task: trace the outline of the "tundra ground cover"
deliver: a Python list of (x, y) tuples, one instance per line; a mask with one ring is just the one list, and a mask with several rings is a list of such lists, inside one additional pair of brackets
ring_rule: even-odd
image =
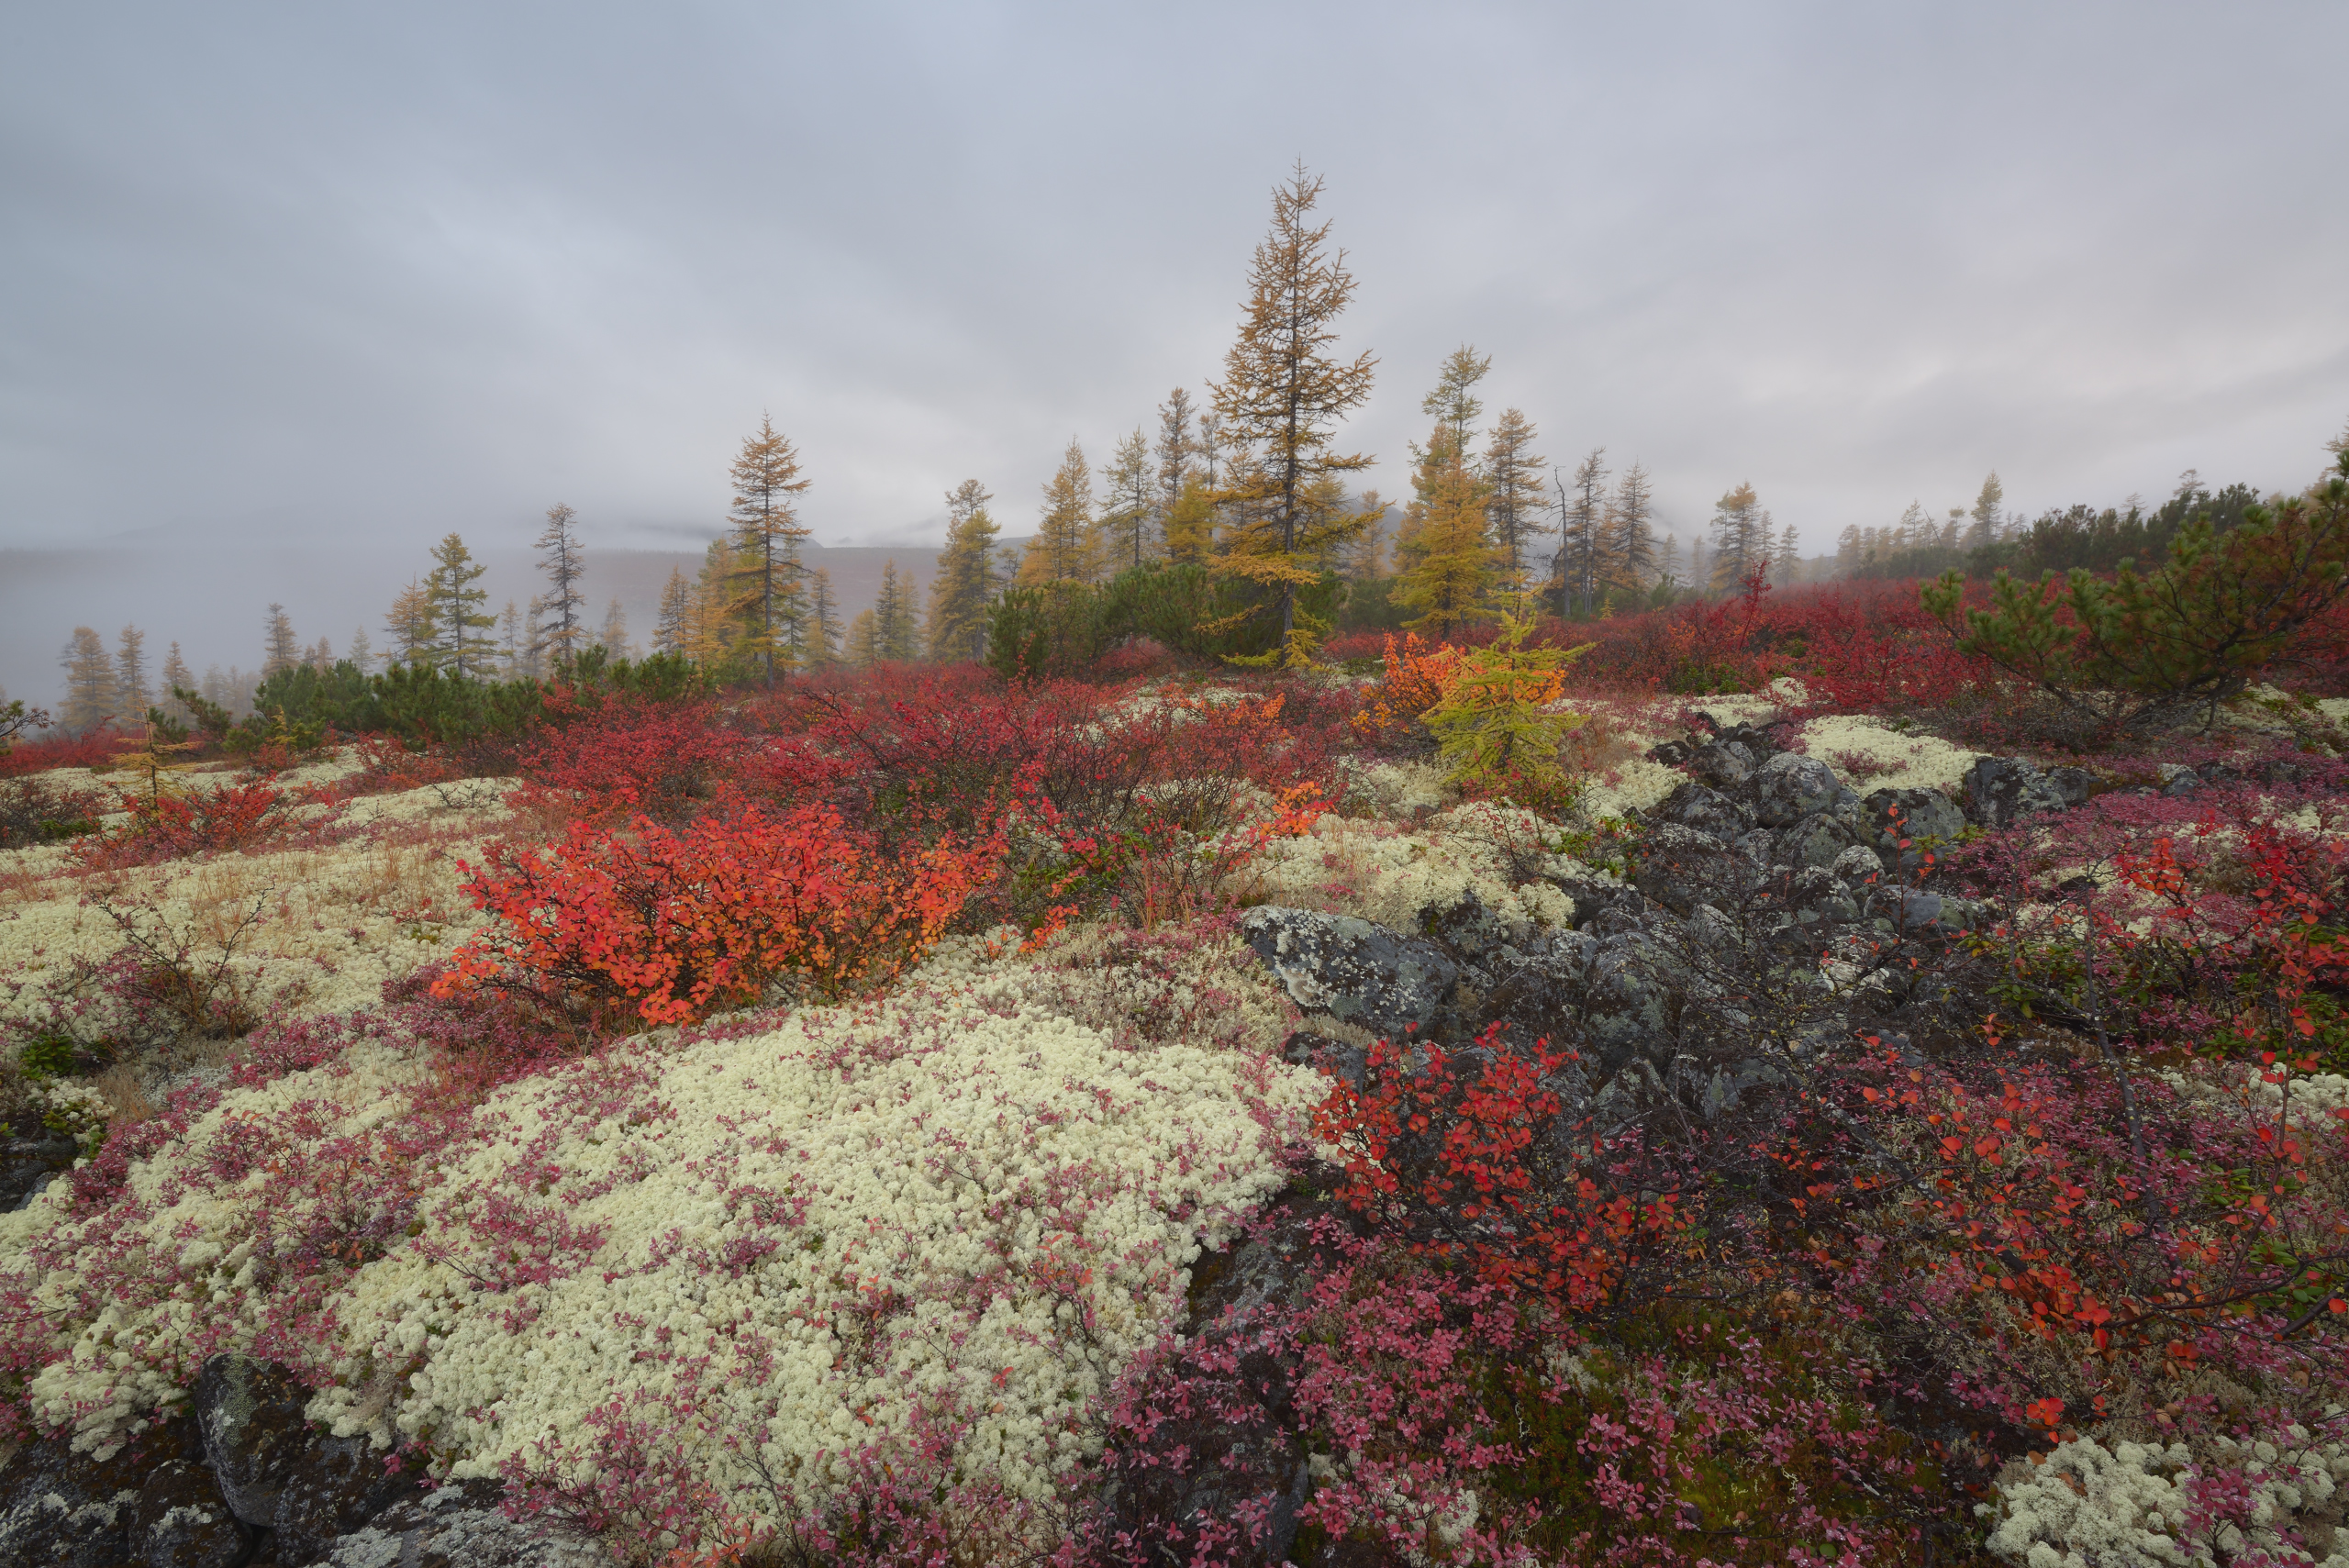
[[(2343, 857), (2335, 765), (2264, 730), (2194, 743), (2191, 792), (2142, 754), (2101, 761), (2089, 806), (1966, 836), (1901, 897), (1988, 900), (1963, 940), (1833, 955), (1798, 989), (1763, 959), (1771, 891), (1689, 920), (1664, 1078), (1608, 1065), (1598, 1034), (1361, 1030), (1305, 1019), (1228, 926), (1233, 907), (1269, 902), (1515, 951), (1620, 933), (1645, 829), (1604, 820), (1656, 808), (1690, 777), (1645, 753), (1695, 722), (1758, 723), (1862, 790), (1954, 787), (1975, 755), (1886, 699), (1846, 713), (1806, 684), (1741, 697), (1564, 691), (1591, 774), (1575, 812), (1464, 793), (1414, 727), (1442, 687), (1404, 679), (1007, 684), (968, 669), (800, 684), (735, 704), (608, 702), (511, 748), (519, 778), (462, 778), (449, 751), (378, 751), (288, 841), (220, 842), (119, 866), (62, 844), (13, 851), (1, 917), (13, 1041), (129, 1052), (145, 975), (220, 961), (248, 996), (242, 1039), (170, 1035), (146, 1115), (83, 1111), (94, 1157), (0, 1226), (0, 1374), (20, 1419), (102, 1447), (172, 1406), (211, 1349), (246, 1347), (295, 1365), (317, 1391), (312, 1413), (441, 1475), (501, 1474), (525, 1507), (584, 1521), (632, 1553), (878, 1562), (1252, 1562), (1278, 1536), (1297, 1561), (1770, 1562), (2318, 1561), (2337, 1557), (2348, 1122), (2338, 1007)], [(1848, 1027), (1842, 981), (1905, 968), (1947, 988), (1936, 1029)], [(1286, 1289), (1200, 1317), (1215, 1250), (1259, 1236), (1302, 1259)], [(1199, 1496), (1189, 1465), (1229, 1462), (1231, 1507), (1137, 1517), (1131, 1498)], [(1775, 1075), (1725, 1095), (1681, 1069), (1725, 1040)], [(1362, 1054), (1331, 1076), (1283, 1056), (1306, 1029)], [(108, 906), (189, 944), (141, 958)], [(1884, 858), (1849, 875), (1891, 892)]]

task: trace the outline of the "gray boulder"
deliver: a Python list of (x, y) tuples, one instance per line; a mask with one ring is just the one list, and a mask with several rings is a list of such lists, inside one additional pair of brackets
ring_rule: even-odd
[(1409, 1026), (1430, 1029), (1444, 1018), (1463, 971), (1436, 941), (1405, 936), (1364, 919), (1267, 905), (1248, 911), (1241, 923), (1241, 934), (1301, 1009), (1353, 1024), (1382, 1036), (1399, 1038)]
[(1755, 760), (1752, 751), (1742, 744), (1733, 741), (1726, 744), (1715, 740), (1697, 748), (1685, 764), (1697, 778), (1717, 788), (1733, 788), (1745, 783), (1754, 772)]
[(1842, 855), (1860, 843), (1861, 831), (1837, 813), (1819, 812), (1780, 829), (1772, 840), (1771, 859), (1776, 865), (1797, 867), (1831, 868)]
[(236, 1518), (223, 1499), (210, 1470), (201, 1462), (199, 1450), (193, 1443), (188, 1456), (165, 1460), (146, 1473), (134, 1508), (129, 1537), (130, 1559), (152, 1568), (238, 1568), (250, 1557), (261, 1532)]
[(15, 1210), (25, 1207), (53, 1175), (70, 1170), (81, 1149), (72, 1138), (44, 1135), (39, 1137), (0, 1139), (0, 1209)]
[(1632, 880), (1641, 892), (1675, 914), (1684, 916), (1698, 903), (1707, 901), (1730, 865), (1731, 853), (1729, 844), (1712, 835), (1671, 823), (1653, 828), (1643, 839)]
[(25, 1444), (0, 1470), (0, 1562), (14, 1568), (113, 1568), (140, 1559), (132, 1540), (145, 1475), (159, 1463), (194, 1457), (194, 1446), (184, 1422), (151, 1430), (104, 1460), (73, 1451), (67, 1435), (42, 1439)]
[[(1922, 862), (1920, 844), (1928, 840), (1939, 843), (1954, 842), (1966, 828), (1965, 816), (1950, 797), (1937, 789), (1880, 789), (1868, 795), (1864, 804), (1874, 843), (1888, 862), (1905, 872), (1916, 870)], [(1899, 840), (1909, 840), (1909, 847), (1902, 850)]]
[(1765, 827), (1782, 828), (1828, 809), (1849, 794), (1827, 763), (1792, 752), (1782, 752), (1770, 758), (1755, 773), (1746, 788), (1757, 821)]
[(2054, 781), (2033, 765), (2021, 759), (1984, 757), (1975, 762), (1963, 779), (1966, 816), (1987, 828), (2004, 829), (2029, 816), (2065, 809), (2076, 803), (2071, 787)]
[(420, 1487), (412, 1476), (385, 1470), (386, 1454), (362, 1439), (319, 1435), (303, 1450), (284, 1478), (275, 1512), (277, 1553), (284, 1563), (311, 1562), (329, 1553), (339, 1537), (355, 1530)]
[(393, 1506), (362, 1527), (336, 1540), (323, 1557), (281, 1557), (286, 1568), (315, 1562), (322, 1568), (618, 1568), (615, 1557), (595, 1542), (537, 1524), (508, 1519), (502, 1510), (503, 1489), (495, 1482), (473, 1481), (448, 1486)]
[(191, 1407), (205, 1454), (229, 1509), (247, 1524), (263, 1528), (274, 1526), (280, 1496), (295, 1462), (309, 1444), (310, 1431), (304, 1414), (309, 1395), (284, 1367), (250, 1356), (224, 1351), (206, 1360), (191, 1392)]
[(1748, 808), (1708, 785), (1693, 781), (1680, 784), (1650, 812), (1650, 821), (1687, 827), (1726, 841), (1732, 841), (1753, 827), (1753, 814)]

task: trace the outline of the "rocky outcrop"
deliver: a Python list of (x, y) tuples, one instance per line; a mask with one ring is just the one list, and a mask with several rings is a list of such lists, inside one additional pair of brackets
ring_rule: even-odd
[(507, 1518), (502, 1509), (502, 1489), (495, 1483), (473, 1481), (443, 1488), (395, 1505), (335, 1542), (324, 1556), (310, 1560), (324, 1568), (406, 1568), (414, 1563), (440, 1568), (612, 1568), (613, 1558), (595, 1543)]
[(330, 1563), (341, 1568), (612, 1568), (610, 1555), (595, 1543), (506, 1518), (500, 1486), (473, 1482), (422, 1496), (418, 1480), (388, 1468), (385, 1454), (361, 1440), (334, 1438), (304, 1418), (308, 1394), (286, 1368), (250, 1356), (223, 1352), (206, 1362), (190, 1395), (190, 1414), (151, 1429), (104, 1461), (74, 1452), (63, 1436), (28, 1444), (0, 1469), (0, 1563), (26, 1568), (307, 1568)]
[(58, 1174), (70, 1170), (81, 1149), (72, 1137), (43, 1136), (0, 1139), (0, 1210), (14, 1210), (25, 1207), (35, 1194)]
[(44, 1438), (24, 1446), (0, 1471), (0, 1562), (14, 1568), (117, 1568), (121, 1563), (150, 1560), (134, 1547), (134, 1528), (140, 1516), (141, 1495), (150, 1472), (192, 1452), (192, 1434), (183, 1422), (148, 1434), (104, 1460), (72, 1451), (65, 1436)]
[(2028, 817), (2082, 805), (2089, 798), (2093, 777), (2082, 769), (2063, 766), (2045, 773), (2022, 759), (1986, 757), (1976, 760), (1962, 779), (1966, 817), (1986, 828), (2003, 829)]
[(1461, 972), (1459, 964), (1436, 941), (1406, 936), (1358, 918), (1267, 905), (1249, 911), (1242, 922), (1242, 935), (1301, 1009), (1397, 1038), (1414, 1029), (1432, 1028), (1445, 1019)]

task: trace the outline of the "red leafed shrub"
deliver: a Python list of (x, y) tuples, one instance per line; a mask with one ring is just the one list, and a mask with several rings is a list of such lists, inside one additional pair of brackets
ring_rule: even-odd
[(520, 747), (520, 767), (540, 798), (593, 821), (616, 822), (640, 814), (666, 823), (683, 820), (707, 803), (751, 748), (751, 739), (729, 726), (716, 703), (703, 699), (654, 701), (619, 693), (584, 700), (572, 688), (559, 687), (546, 695), (543, 722)]
[[(117, 808), (132, 813), (132, 820), (119, 828), (76, 840), (73, 852), (79, 864), (93, 870), (115, 870), (214, 851), (326, 843), (336, 836), (335, 809), (310, 794), (290, 795), (269, 783), (251, 782), (223, 784), (214, 789), (147, 796), (124, 793)], [(305, 806), (323, 807), (308, 816), (296, 815)]]
[(468, 895), (499, 922), (462, 947), (432, 991), (445, 997), (518, 974), (540, 992), (583, 1006), (596, 1025), (679, 1023), (757, 998), (771, 983), (788, 977), (814, 996), (834, 998), (882, 986), (927, 951), (972, 895), (993, 876), (1003, 852), (1000, 830), (971, 839), (946, 834), (930, 845), (891, 851), (826, 807), (807, 807), (775, 818), (751, 811), (673, 830), (640, 817), (626, 835), (574, 822), (563, 841), (545, 851), (495, 844), (482, 867), (465, 865)]
[(1848, 713), (1932, 709), (1995, 686), (1996, 673), (1986, 660), (1962, 655), (1920, 606), (1917, 583), (1868, 581), (1793, 590), (1773, 609), (1772, 630), (1783, 644), (1798, 639), (1804, 651), (1795, 669), (1815, 704)]
[(1364, 1084), (1337, 1080), (1315, 1117), (1315, 1129), (1346, 1156), (1341, 1200), (1378, 1218), (1431, 1257), (1461, 1259), (1482, 1278), (1539, 1294), (1570, 1308), (1588, 1308), (1610, 1297), (1646, 1254), (1671, 1248), (1688, 1222), (1672, 1194), (1606, 1194), (1580, 1167), (1605, 1163), (1606, 1147), (1568, 1126), (1561, 1099), (1543, 1081), (1576, 1059), (1538, 1041), (1526, 1052), (1498, 1048), (1503, 1028), (1497, 1025), (1480, 1036), (1472, 1051), (1455, 1053), (1430, 1040), (1404, 1049), (1383, 1040), (1371, 1046)]
[(122, 753), (138, 749), (139, 740), (116, 728), (110, 717), (77, 735), (50, 737), (36, 740), (19, 740), (0, 753), (0, 777), (16, 776), (58, 768), (105, 767)]

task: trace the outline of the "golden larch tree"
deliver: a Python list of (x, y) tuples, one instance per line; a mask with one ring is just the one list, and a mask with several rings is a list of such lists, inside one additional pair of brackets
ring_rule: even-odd
[(800, 662), (805, 648), (806, 594), (801, 552), (812, 531), (798, 520), (795, 497), (809, 488), (792, 444), (763, 416), (760, 431), (745, 439), (730, 472), (734, 495), (729, 516), (733, 529), (729, 614), (741, 629), (737, 650), (759, 666), (771, 688), (778, 667), (787, 672)]
[(1484, 478), (1489, 489), (1488, 524), (1507, 586), (1513, 591), (1523, 587), (1531, 568), (1533, 540), (1553, 530), (1546, 519), (1546, 484), (1542, 476), (1545, 460), (1532, 449), (1539, 431), (1519, 408), (1505, 409), (1490, 433), (1485, 453)]
[(986, 509), (992, 495), (975, 479), (969, 479), (947, 495), (949, 518), (946, 542), (938, 558), (930, 583), (925, 641), (930, 660), (944, 662), (976, 662), (984, 657), (985, 617), (1000, 579), (992, 554), (998, 528)]
[(1023, 584), (1092, 580), (1095, 575), (1094, 500), (1091, 473), (1079, 441), (1073, 436), (1061, 464), (1044, 488), (1038, 533), (1022, 560), (1019, 579)]
[(1397, 601), (1419, 612), (1406, 627), (1431, 628), (1446, 639), (1462, 627), (1488, 615), (1487, 601), (1497, 573), (1496, 553), (1486, 539), (1487, 488), (1449, 440), (1448, 432), (1443, 442), (1449, 460), (1433, 483), (1418, 539), (1419, 561), (1403, 577), (1394, 595)]
[(1343, 251), (1328, 249), (1329, 225), (1308, 222), (1323, 187), (1299, 162), (1289, 179), (1274, 188), (1272, 229), (1252, 255), (1246, 314), (1213, 395), (1221, 440), (1248, 450), (1252, 462), (1231, 465), (1217, 498), (1233, 509), (1218, 560), (1222, 573), (1254, 584), (1269, 595), (1281, 639), (1275, 657), (1285, 663), (1309, 663), (1320, 628), (1300, 625), (1296, 592), (1317, 579), (1312, 561), (1332, 544), (1366, 526), (1369, 519), (1350, 513), (1316, 524), (1307, 517), (1307, 495), (1318, 479), (1369, 467), (1371, 457), (1334, 451), (1334, 426), (1370, 395), (1376, 361), (1367, 352), (1345, 362), (1334, 358), (1335, 322), (1355, 291)]

